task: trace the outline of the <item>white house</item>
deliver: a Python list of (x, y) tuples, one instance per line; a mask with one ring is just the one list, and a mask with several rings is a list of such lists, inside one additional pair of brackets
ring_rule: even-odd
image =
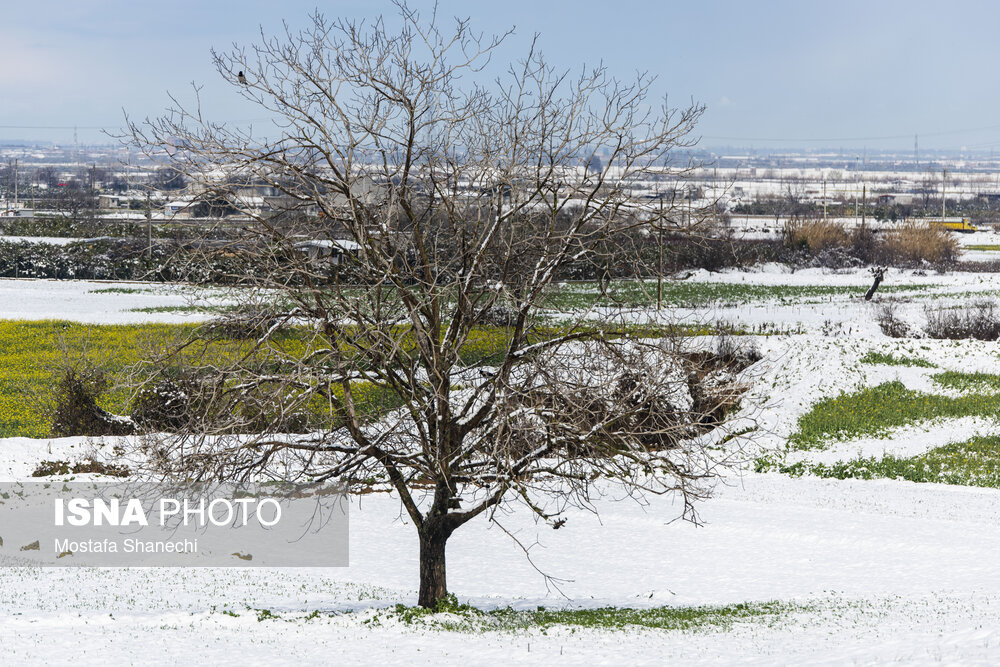
[(164, 213), (169, 217), (191, 217), (193, 213), (192, 209), (195, 202), (187, 200), (175, 200), (167, 202), (164, 206)]

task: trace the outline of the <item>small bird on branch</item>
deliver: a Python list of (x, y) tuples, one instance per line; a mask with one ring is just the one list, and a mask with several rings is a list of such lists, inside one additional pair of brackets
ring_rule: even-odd
[(247, 80), (243, 72), (244, 71), (239, 71), (238, 74), (237, 78), (239, 83), (245, 85), (247, 85)]

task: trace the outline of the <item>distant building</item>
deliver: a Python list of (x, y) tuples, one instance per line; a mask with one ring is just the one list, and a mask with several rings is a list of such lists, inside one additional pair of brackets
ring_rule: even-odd
[(310, 239), (297, 242), (294, 247), (307, 255), (310, 262), (323, 263), (335, 266), (341, 264), (346, 255), (356, 255), (361, 247), (358, 243), (348, 240)]
[(100, 194), (98, 198), (98, 207), (101, 209), (116, 209), (121, 207), (121, 197), (118, 195), (104, 194)]
[(169, 217), (189, 218), (193, 217), (195, 201), (187, 200), (174, 200), (166, 203), (163, 208), (165, 215)]
[(889, 193), (878, 195), (877, 200), (879, 204), (888, 205), (912, 205), (915, 199), (916, 195), (909, 193)]

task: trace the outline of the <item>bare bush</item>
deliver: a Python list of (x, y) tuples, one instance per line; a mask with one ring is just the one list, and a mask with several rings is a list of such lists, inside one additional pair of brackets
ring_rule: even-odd
[(849, 230), (837, 221), (806, 220), (792, 223), (786, 228), (785, 243), (791, 249), (806, 252), (805, 264), (812, 266), (835, 267), (859, 266), (866, 264), (878, 264), (904, 266), (927, 264), (941, 265), (954, 262), (958, 256), (959, 248), (954, 236), (946, 230), (917, 222), (906, 223), (883, 234), (865, 226)]
[(854, 229), (851, 234), (850, 252), (860, 263), (869, 264), (885, 263), (885, 257), (884, 246), (880, 237), (871, 227), (861, 226)]
[(492, 326), (505, 327), (511, 327), (516, 325), (518, 318), (518, 312), (514, 308), (504, 305), (496, 305), (485, 312), (482, 320), (484, 324)]
[[(290, 433), (305, 433), (310, 427), (310, 417), (305, 407), (287, 395), (291, 387), (281, 386), (282, 391), (275, 390), (285, 378), (271, 378), (263, 368), (268, 364), (265, 359), (261, 365), (251, 367), (259, 374), (247, 382), (235, 382), (232, 371), (219, 375), (209, 374), (203, 369), (184, 369), (176, 379), (177, 369), (167, 368), (144, 379), (134, 392), (131, 408), (131, 419), (145, 432), (181, 433), (194, 432), (218, 435), (244, 434), (259, 431)], [(241, 377), (246, 378), (250, 375), (251, 365), (244, 365)]]
[(927, 336), (937, 339), (973, 339), (989, 341), (1000, 339), (1000, 320), (998, 316), (996, 302), (984, 299), (967, 306), (959, 308), (925, 308), (927, 321), (924, 330)]
[(136, 425), (128, 418), (112, 414), (98, 405), (99, 398), (107, 390), (109, 383), (103, 370), (90, 365), (85, 365), (78, 367), (72, 366), (64, 369), (51, 399), (51, 434), (56, 437), (75, 436), (126, 435), (134, 432)]
[(883, 333), (887, 336), (894, 338), (902, 338), (911, 337), (913, 334), (908, 324), (899, 317), (898, 310), (898, 304), (894, 301), (889, 300), (879, 304), (876, 308), (875, 313), (875, 318)]
[(194, 418), (191, 402), (193, 390), (196, 385), (189, 381), (180, 381), (169, 379), (161, 379), (140, 388), (133, 399), (131, 409), (131, 416), (137, 425), (147, 430), (170, 432), (177, 432), (188, 426)]
[(94, 458), (88, 458), (83, 462), (53, 461), (42, 460), (31, 473), (31, 477), (45, 477), (54, 475), (99, 474), (117, 477), (128, 477), (133, 473), (128, 467), (95, 460)]
[(722, 334), (717, 337), (714, 352), (689, 353), (683, 356), (687, 362), (689, 387), (693, 400), (693, 410), (700, 424), (710, 428), (723, 423), (725, 416), (739, 406), (741, 397), (748, 387), (743, 380), (742, 372), (763, 358), (755, 342), (738, 342), (734, 336)]
[(716, 328), (720, 333), (716, 336), (714, 350), (714, 358), (716, 365), (722, 365), (730, 370), (741, 371), (760, 360), (762, 356), (758, 346), (754, 340), (742, 340), (726, 332), (726, 324), (720, 321), (716, 324)]
[(211, 336), (222, 338), (245, 339), (257, 339), (275, 332), (287, 323), (288, 317), (278, 315), (275, 308), (257, 305), (249, 305), (225, 313), (205, 324), (206, 331)]

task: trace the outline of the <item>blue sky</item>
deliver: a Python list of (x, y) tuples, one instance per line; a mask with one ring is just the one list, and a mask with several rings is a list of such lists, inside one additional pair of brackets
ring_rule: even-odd
[[(658, 75), (658, 87), (679, 104), (694, 99), (709, 106), (699, 127), (703, 145), (855, 147), (912, 149), (914, 133), (923, 148), (1000, 148), (1000, 3), (981, 1), (926, 2), (920, 1), (771, 2), (691, 0), (684, 2), (521, 0), (486, 2), (441, 0), (439, 14), (470, 16), (475, 28), (492, 33), (515, 25), (517, 33), (505, 46), (504, 57), (517, 58), (535, 32), (549, 60), (566, 67), (602, 61), (623, 77), (640, 69)], [(387, 2), (256, 2), (80, 0), (8, 3), (0, 13), (0, 91), (0, 138), (33, 138), (72, 142), (72, 129), (42, 129), (46, 126), (113, 127), (121, 125), (123, 109), (136, 116), (155, 115), (168, 104), (167, 91), (186, 96), (191, 81), (206, 85), (206, 113), (222, 120), (241, 120), (261, 115), (219, 81), (209, 62), (209, 49), (255, 41), (261, 25), (268, 32), (280, 29), (282, 18), (301, 27), (314, 6), (330, 16), (371, 17), (394, 10)], [(81, 142), (103, 138), (95, 130), (80, 129)]]

